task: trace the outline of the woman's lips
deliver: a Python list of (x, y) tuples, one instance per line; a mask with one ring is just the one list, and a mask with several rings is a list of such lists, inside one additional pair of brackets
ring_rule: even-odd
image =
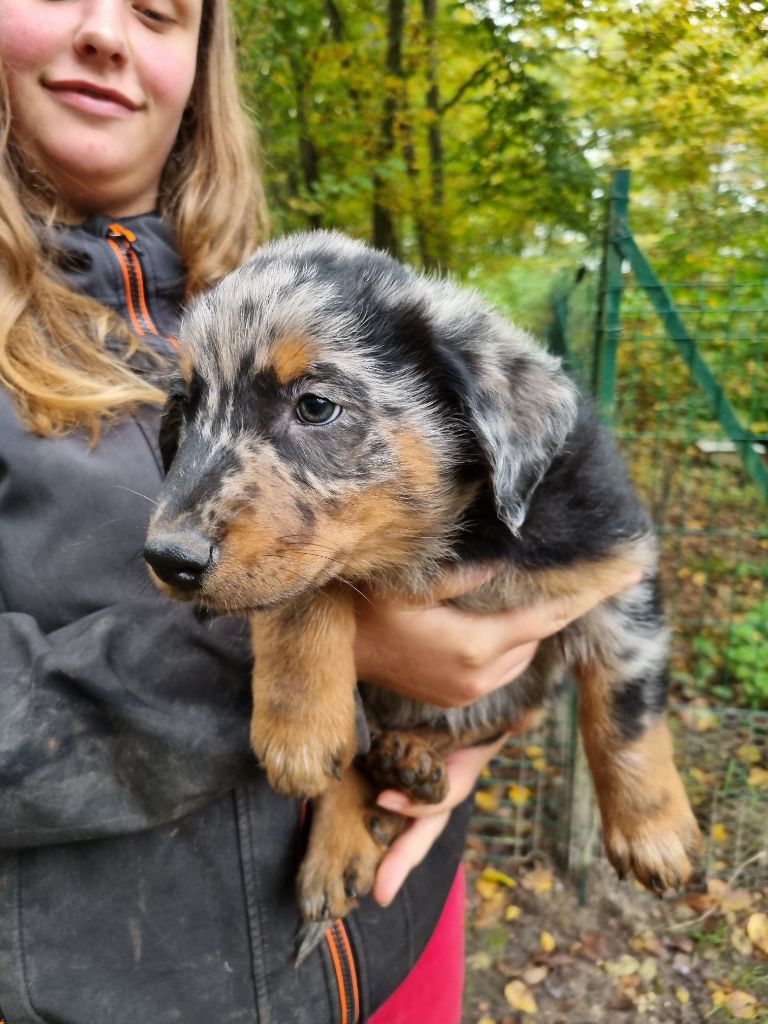
[(139, 105), (127, 96), (118, 91), (102, 87), (93, 83), (76, 80), (64, 80), (45, 83), (45, 87), (61, 102), (68, 106), (85, 113), (103, 117), (126, 117), (139, 109)]

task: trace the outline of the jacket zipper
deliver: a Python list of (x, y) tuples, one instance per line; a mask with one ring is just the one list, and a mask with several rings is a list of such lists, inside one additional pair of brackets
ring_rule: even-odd
[(337, 919), (326, 931), (326, 937), (334, 966), (339, 993), (341, 1016), (339, 1024), (357, 1024), (360, 1020), (360, 1007), (358, 981), (354, 958), (346, 929), (341, 919)]
[(130, 321), (136, 333), (142, 336), (149, 334), (160, 335), (160, 332), (154, 323), (147, 308), (143, 274), (137, 252), (133, 245), (137, 236), (129, 229), (117, 223), (113, 223), (108, 226), (107, 240), (117, 259), (121, 270), (126, 294), (127, 305)]

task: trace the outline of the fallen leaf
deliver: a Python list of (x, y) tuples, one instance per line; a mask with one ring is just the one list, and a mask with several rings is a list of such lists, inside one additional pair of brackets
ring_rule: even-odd
[(711, 709), (699, 707), (691, 707), (684, 709), (681, 713), (681, 718), (684, 724), (688, 727), (699, 733), (703, 733), (714, 730), (718, 725), (718, 718)]
[(521, 980), (515, 980), (508, 983), (504, 989), (504, 994), (507, 1001), (510, 1006), (517, 1011), (529, 1014), (533, 1014), (537, 1013), (538, 1009), (536, 1002), (528, 986)]
[(473, 923), (476, 928), (480, 929), (487, 928), (501, 921), (504, 915), (507, 897), (505, 890), (499, 890), (489, 899), (483, 899), (473, 917)]
[(743, 956), (750, 956), (753, 951), (753, 946), (746, 932), (741, 927), (736, 927), (731, 930), (730, 938), (731, 944), (736, 951)]
[(595, 931), (586, 931), (581, 933), (579, 947), (576, 951), (582, 956), (597, 963), (606, 961), (609, 957), (609, 949), (603, 933)]
[(636, 952), (646, 952), (651, 954), (656, 957), (661, 957), (664, 953), (664, 946), (657, 936), (651, 931), (646, 929), (633, 938), (630, 942), (631, 948)]
[(638, 973), (640, 966), (639, 960), (629, 954), (625, 954), (613, 961), (607, 961), (604, 966), (607, 973), (612, 976), (619, 977), (630, 975)]
[(518, 919), (522, 912), (521, 908), (518, 906), (514, 904), (507, 906), (505, 913), (505, 920), (509, 921), (513, 921)]
[(531, 789), (525, 786), (514, 783), (508, 788), (507, 793), (511, 802), (517, 806), (522, 806), (529, 802), (532, 795)]
[(743, 889), (731, 889), (727, 882), (719, 878), (711, 877), (707, 881), (708, 894), (705, 900), (704, 907), (715, 906), (727, 914), (735, 914), (748, 909), (752, 906), (752, 896), (749, 890)]
[(554, 885), (554, 877), (551, 870), (544, 868), (537, 868), (527, 873), (521, 880), (521, 885), (529, 891), (539, 894), (545, 893), (551, 891)]
[(475, 889), (483, 900), (491, 900), (499, 891), (498, 883), (480, 876), (475, 880)]
[(466, 960), (467, 966), (474, 970), (484, 971), (490, 969), (493, 965), (493, 958), (490, 952), (484, 951), (479, 951), (468, 956)]
[(548, 966), (542, 965), (533, 965), (526, 967), (523, 973), (522, 978), (525, 983), (530, 986), (534, 986), (541, 983), (547, 976), (549, 972)]
[(689, 770), (690, 776), (697, 782), (705, 786), (710, 787), (714, 786), (716, 782), (716, 775), (712, 772), (706, 772), (698, 768), (694, 767)]
[(493, 1018), (486, 1016), (479, 1018), (476, 1024), (497, 1024), (497, 1021)]
[(517, 887), (517, 882), (507, 874), (497, 869), (490, 867), (486, 867), (481, 873), (480, 878), (484, 880), (501, 884), (511, 889)]
[(716, 823), (711, 826), (710, 835), (714, 842), (719, 843), (724, 843), (728, 841), (729, 835), (727, 828), (721, 823)]
[(678, 1001), (683, 1005), (687, 1005), (690, 1001), (690, 992), (686, 988), (682, 987), (678, 987), (675, 991), (675, 996)]
[(475, 795), (475, 805), (478, 809), (487, 813), (492, 813), (498, 809), (500, 804), (500, 796), (497, 791), (485, 790), (478, 790)]
[(747, 763), (754, 765), (759, 763), (762, 756), (760, 748), (752, 744), (742, 744), (736, 751), (736, 756)]
[(757, 999), (749, 993), (739, 990), (726, 994), (724, 1004), (733, 1017), (739, 1020), (753, 1020), (757, 1014), (758, 1008)]
[(768, 916), (764, 913), (753, 913), (747, 921), (746, 929), (746, 933), (751, 943), (758, 949), (767, 954), (768, 954)]
[(642, 980), (648, 982), (652, 981), (658, 975), (658, 963), (656, 959), (652, 957), (645, 957), (640, 966), (638, 972), (639, 975)]
[(748, 780), (748, 785), (757, 788), (768, 788), (768, 770), (758, 767), (754, 767), (750, 769)]
[(541, 949), (546, 953), (552, 953), (556, 948), (557, 944), (553, 935), (547, 931), (543, 931), (540, 936), (539, 943)]

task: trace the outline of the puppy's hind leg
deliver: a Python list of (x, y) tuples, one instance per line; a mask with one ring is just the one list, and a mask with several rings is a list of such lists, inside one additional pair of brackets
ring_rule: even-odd
[(691, 861), (699, 845), (699, 830), (674, 762), (672, 742), (665, 718), (666, 696), (666, 630), (658, 599), (656, 580), (646, 580), (598, 608), (580, 624), (587, 632), (587, 647), (592, 653), (576, 669), (580, 692), (579, 723), (600, 806), (607, 856), (621, 876), (632, 870), (642, 884), (656, 893), (679, 886), (691, 876)]
[(354, 765), (344, 772), (340, 780), (332, 780), (313, 805), (308, 849), (301, 866), (297, 882), (299, 905), (305, 924), (300, 937), (298, 963), (312, 949), (332, 921), (345, 915), (371, 890), (376, 870), (389, 844), (405, 827), (407, 819), (374, 806), (374, 793), (371, 785)]

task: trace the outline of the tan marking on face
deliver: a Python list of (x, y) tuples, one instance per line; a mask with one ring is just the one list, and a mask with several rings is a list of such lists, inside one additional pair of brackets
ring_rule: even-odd
[(278, 340), (271, 349), (270, 356), (270, 364), (279, 383), (285, 385), (308, 372), (312, 363), (317, 357), (317, 346), (312, 340), (301, 335), (284, 337)]
[(394, 445), (398, 453), (399, 462), (403, 475), (411, 487), (415, 489), (419, 495), (426, 495), (439, 489), (440, 481), (437, 466), (433, 456), (416, 430), (410, 428), (406, 428), (399, 431), (393, 439)]

